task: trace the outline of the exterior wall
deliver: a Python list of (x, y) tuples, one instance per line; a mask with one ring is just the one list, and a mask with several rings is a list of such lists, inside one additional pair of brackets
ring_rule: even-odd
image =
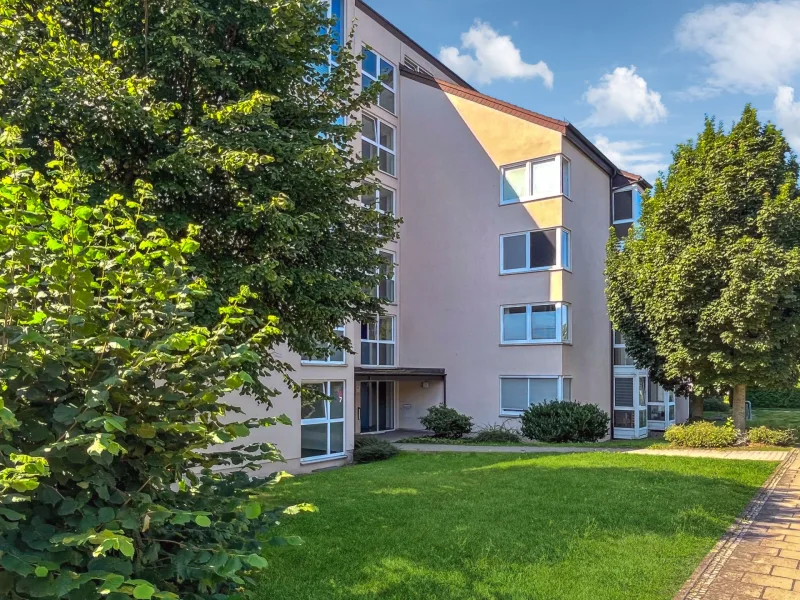
[[(451, 81), (450, 76), (426, 57), (412, 48), (357, 6), (355, 0), (345, 0), (345, 31), (347, 36), (355, 22), (355, 48), (357, 52), (366, 44), (396, 67), (395, 95), (396, 110), (394, 114), (378, 106), (370, 107), (369, 113), (395, 128), (396, 142), (396, 177), (378, 172), (374, 176), (384, 186), (395, 191), (395, 207), (399, 212), (403, 202), (403, 193), (400, 186), (404, 160), (400, 148), (403, 135), (401, 127), (402, 96), (404, 79), (400, 76), (399, 67), (406, 55), (440, 79)], [(242, 407), (248, 416), (255, 417), (286, 415), (292, 420), (293, 426), (280, 425), (257, 430), (250, 436), (249, 441), (263, 441), (275, 443), (287, 461), (283, 464), (265, 465), (264, 473), (280, 470), (303, 472), (344, 463), (349, 459), (338, 459), (301, 463), (301, 407), (299, 399), (294, 397), (281, 380), (273, 384), (284, 393), (273, 399), (273, 407), (268, 410), (250, 398), (241, 396), (230, 398), (231, 402)], [(360, 427), (357, 417), (360, 395), (359, 385), (354, 378), (354, 366), (360, 366), (360, 326), (356, 323), (346, 324), (345, 333), (352, 341), (357, 354), (346, 356), (346, 365), (303, 365), (298, 356), (285, 350), (286, 359), (294, 368), (294, 379), (299, 382), (345, 381), (345, 449), (349, 457), (352, 453), (354, 437)], [(420, 429), (417, 412), (441, 401), (442, 383), (431, 381), (429, 389), (422, 389), (419, 381), (400, 384), (394, 421), (401, 427), (401, 418), (408, 422), (410, 428)], [(386, 249), (394, 253), (396, 262), (396, 279), (399, 283), (404, 261), (401, 252), (401, 241), (388, 243)], [(400, 300), (404, 286), (397, 284), (395, 304), (387, 307), (387, 314), (395, 316), (398, 324), (403, 322)], [(396, 365), (402, 365), (403, 347), (399, 327), (396, 332)], [(401, 406), (410, 402), (403, 397), (404, 392), (411, 397), (412, 413), (406, 411), (401, 414)], [(356, 143), (356, 151), (360, 153), (360, 144)]]
[(443, 381), (428, 381), (429, 388), (423, 388), (423, 381), (400, 381), (399, 386), (399, 415), (398, 428), (410, 430), (424, 430), (419, 419), (427, 413), (428, 408), (440, 404), (443, 399), (444, 385)]
[[(565, 296), (564, 281), (570, 275), (559, 270), (500, 276), (500, 235), (564, 224), (565, 199), (559, 198), (500, 206), (500, 165), (562, 152), (562, 134), (412, 81), (403, 89), (403, 137), (400, 147), (404, 162), (402, 215), (403, 261), (399, 284), (403, 291), (404, 318), (400, 322), (400, 338), (403, 345), (401, 366), (446, 368), (448, 376), (448, 405), (472, 416), (479, 425), (505, 420), (500, 415), (500, 375), (563, 375), (564, 345), (500, 346), (500, 306), (515, 303), (573, 300)], [(582, 335), (594, 336), (590, 324), (582, 327)], [(609, 354), (610, 341), (606, 335), (604, 353)]]
[(581, 402), (594, 404), (611, 414), (612, 356), (611, 328), (606, 306), (604, 277), (606, 244), (609, 236), (610, 218), (610, 177), (566, 139), (562, 150), (571, 162), (571, 200), (564, 204), (564, 226), (572, 231), (572, 273), (565, 272), (564, 293), (572, 308), (572, 345), (564, 348), (564, 375), (573, 375), (572, 388), (573, 398)]

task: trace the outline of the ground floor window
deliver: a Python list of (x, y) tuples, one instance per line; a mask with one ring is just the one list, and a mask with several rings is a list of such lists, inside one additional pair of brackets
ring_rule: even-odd
[(503, 376), (500, 380), (500, 396), (501, 414), (508, 415), (519, 415), (526, 410), (529, 406), (546, 402), (572, 399), (571, 388), (572, 379), (568, 377), (552, 376)]
[(327, 381), (323, 382), (303, 383), (304, 387), (315, 391), (326, 398), (317, 397), (304, 402), (301, 411), (301, 459), (307, 460), (341, 456), (345, 455), (344, 402), (345, 385), (343, 381)]

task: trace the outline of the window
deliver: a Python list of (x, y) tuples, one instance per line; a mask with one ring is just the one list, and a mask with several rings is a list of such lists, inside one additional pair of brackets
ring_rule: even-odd
[(518, 415), (525, 411), (529, 406), (552, 401), (571, 399), (571, 378), (554, 376), (507, 376), (500, 379), (500, 394), (501, 414), (508, 415)]
[(325, 400), (318, 397), (308, 402), (304, 401), (301, 410), (301, 460), (316, 460), (341, 456), (345, 454), (344, 439), (344, 381), (329, 381), (317, 383), (303, 383), (304, 387), (313, 390), (329, 399)]
[(334, 27), (332, 33), (336, 41), (335, 45), (332, 49), (334, 53), (338, 51), (341, 41), (344, 36), (344, 0), (329, 0), (329, 17), (338, 19)]
[(362, 156), (366, 161), (378, 157), (378, 169), (390, 175), (395, 176), (395, 130), (389, 125), (371, 116), (364, 114), (362, 124)]
[(395, 254), (391, 252), (381, 250), (378, 255), (383, 259), (384, 263), (379, 269), (378, 273), (384, 277), (378, 285), (374, 293), (376, 297), (381, 299), (389, 303), (394, 303), (396, 299)]
[(538, 159), (502, 168), (502, 181), (501, 204), (506, 204), (539, 199), (563, 195), (569, 197), (570, 191), (571, 168), (569, 160), (559, 155), (543, 159)]
[(514, 233), (501, 236), (501, 274), (513, 273), (560, 268), (571, 269), (571, 242), (569, 230), (558, 228), (553, 229)]
[(395, 362), (395, 316), (380, 316), (375, 319), (361, 323), (361, 364), (365, 366), (394, 366)]
[(636, 189), (631, 188), (614, 192), (612, 200), (612, 223), (618, 238), (622, 240), (627, 237), (629, 231), (639, 220), (641, 209), (641, 193)]
[(636, 374), (615, 374), (614, 380), (613, 411), (613, 422), (615, 430), (631, 430), (629, 431), (615, 431), (615, 436), (629, 439), (647, 436), (648, 400), (648, 379), (646, 375)]
[(614, 366), (635, 366), (635, 362), (630, 358), (625, 349), (625, 343), (621, 333), (615, 330), (613, 331), (613, 362)]
[(366, 88), (380, 81), (381, 89), (376, 104), (394, 114), (395, 112), (395, 69), (393, 65), (375, 52), (365, 47), (362, 50), (364, 57), (362, 60), (362, 88)]
[(501, 344), (567, 343), (570, 341), (569, 305), (564, 303), (550, 303), (546, 304), (534, 304), (502, 307), (501, 320)]
[[(334, 349), (328, 344), (320, 344), (318, 348), (320, 352), (312, 356), (306, 355), (301, 356), (301, 362), (309, 364), (330, 364), (341, 365), (346, 364), (345, 355), (345, 351), (341, 349)], [(343, 325), (338, 327), (334, 330), (337, 336), (344, 338), (345, 334), (345, 329)]]
[(393, 190), (380, 186), (374, 192), (361, 197), (362, 202), (365, 206), (373, 208), (379, 212), (394, 215), (395, 213), (395, 194)]

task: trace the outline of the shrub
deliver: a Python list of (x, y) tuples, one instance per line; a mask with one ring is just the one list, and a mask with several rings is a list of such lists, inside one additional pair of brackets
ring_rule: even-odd
[(750, 443), (778, 446), (793, 446), (796, 442), (796, 434), (794, 430), (790, 429), (783, 430), (771, 429), (765, 426), (761, 426), (753, 428), (748, 431), (748, 439)]
[(399, 450), (389, 441), (371, 436), (356, 436), (354, 447), (354, 462), (359, 463), (366, 463), (389, 459), (398, 454)]
[(545, 403), (531, 406), (522, 414), (522, 432), (526, 437), (537, 441), (553, 443), (570, 442), (596, 442), (607, 435), (610, 418), (608, 414), (595, 405), (578, 403), (573, 401), (561, 401)]
[(709, 421), (698, 421), (693, 423), (681, 425), (674, 425), (668, 428), (664, 435), (664, 439), (674, 446), (694, 448), (719, 448), (733, 446), (739, 441), (739, 433), (734, 425), (733, 420), (729, 418), (724, 425), (719, 426)]
[(516, 429), (507, 427), (506, 422), (498, 425), (490, 425), (483, 428), (472, 438), (475, 442), (482, 443), (517, 443), (522, 441), (521, 433)]
[(731, 408), (729, 404), (725, 402), (722, 398), (716, 397), (711, 397), (703, 399), (703, 410), (713, 412), (730, 412)]
[(753, 407), (768, 408), (800, 408), (800, 389), (778, 390), (752, 389), (748, 388), (747, 393), (747, 398), (751, 403)]
[(472, 418), (466, 415), (461, 414), (455, 409), (441, 405), (430, 407), (426, 416), (420, 418), (421, 423), (425, 429), (433, 432), (435, 437), (439, 437), (453, 439), (457, 439), (472, 431), (473, 423)]
[[(281, 457), (271, 445), (257, 443), (226, 450), (217, 446), (247, 436), (252, 429), (277, 423), (277, 419), (235, 419), (238, 410), (221, 399), (239, 388), (263, 400), (260, 385), (250, 374), (260, 361), (250, 344), (234, 341), (243, 320), (252, 318), (245, 305), (252, 297), (245, 288), (222, 309), (221, 323), (212, 330), (190, 324), (194, 302), (206, 294), (202, 281), (190, 278), (184, 256), (197, 248), (195, 227), (184, 240), (172, 241), (142, 209), (151, 192), (139, 182), (136, 200), (116, 196), (90, 206), (85, 190), (89, 183), (56, 143), (59, 160), (50, 163), (51, 175), (34, 174), (21, 163), (27, 153), (15, 147), (19, 133), (6, 129), (0, 141), (9, 145), (0, 155), (0, 358), (0, 596), (25, 599), (215, 599), (240, 597), (266, 562), (261, 556), (263, 541), (280, 513), (263, 511), (245, 471)], [(268, 339), (275, 326), (261, 326), (258, 335)]]

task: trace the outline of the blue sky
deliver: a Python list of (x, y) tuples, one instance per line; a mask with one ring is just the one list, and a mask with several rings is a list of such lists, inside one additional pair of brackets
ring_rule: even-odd
[(696, 136), (707, 113), (730, 125), (748, 101), (759, 110), (761, 117), (780, 124), (795, 149), (800, 152), (800, 0), (776, 0), (752, 2), (708, 2), (684, 0), (617, 0), (609, 3), (592, 0), (562, 0), (555, 2), (524, 0), (366, 0), (369, 4), (429, 51), (446, 62), (482, 92), (544, 114), (573, 122), (620, 166), (652, 178), (659, 169), (668, 166), (674, 144)]

